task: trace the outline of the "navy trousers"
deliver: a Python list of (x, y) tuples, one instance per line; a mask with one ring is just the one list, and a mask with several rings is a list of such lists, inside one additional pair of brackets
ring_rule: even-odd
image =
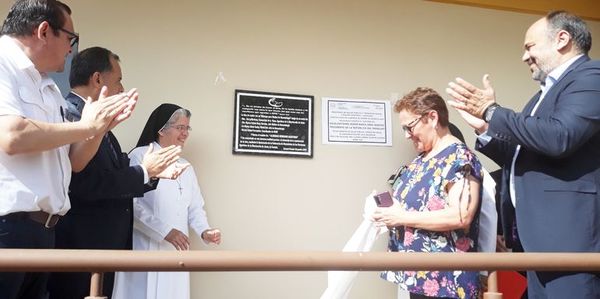
[(600, 277), (598, 273), (566, 272), (545, 272), (527, 271), (528, 291), (528, 298), (533, 299), (561, 299), (565, 298), (580, 299), (600, 298)]

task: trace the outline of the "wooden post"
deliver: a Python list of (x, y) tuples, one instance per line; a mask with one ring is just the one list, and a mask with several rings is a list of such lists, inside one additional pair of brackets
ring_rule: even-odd
[(503, 299), (503, 294), (498, 292), (497, 272), (495, 271), (491, 271), (489, 272), (488, 281), (488, 285), (487, 292), (484, 293), (484, 299)]
[(103, 273), (101, 272), (93, 272), (91, 276), (90, 289), (90, 296), (85, 297), (85, 299), (107, 299), (107, 297), (102, 295), (103, 283)]

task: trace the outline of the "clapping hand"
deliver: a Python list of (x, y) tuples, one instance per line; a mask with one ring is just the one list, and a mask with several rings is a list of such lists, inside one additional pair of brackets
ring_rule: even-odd
[(160, 178), (171, 179), (177, 179), (181, 174), (186, 169), (191, 165), (188, 163), (175, 162), (169, 166), (156, 176), (156, 177)]
[(447, 102), (449, 105), (455, 108), (466, 112), (479, 119), (483, 119), (485, 110), (495, 102), (495, 92), (491, 85), (488, 74), (485, 74), (482, 79), (484, 88), (482, 89), (478, 88), (461, 78), (456, 78), (456, 82), (450, 82), (446, 92), (455, 100)]
[(107, 88), (103, 85), (98, 99), (94, 100), (88, 97), (88, 99), (84, 101), (86, 103), (82, 112), (81, 121), (88, 124), (88, 125), (96, 134), (106, 132), (112, 123), (116, 121), (115, 125), (125, 120), (130, 116), (137, 101), (138, 95), (137, 91), (133, 89), (127, 93), (121, 93), (111, 96), (107, 96)]
[(463, 119), (468, 124), (474, 129), (476, 130), (478, 134), (481, 134), (487, 131), (488, 127), (488, 123), (486, 123), (483, 119), (479, 118), (476, 117), (461, 109), (455, 109)]
[(111, 130), (119, 124), (129, 118), (131, 115), (136, 106), (139, 95), (140, 94), (136, 91), (138, 90), (134, 88), (127, 92), (127, 96), (129, 99), (126, 106), (121, 113), (117, 115), (109, 125), (107, 130), (109, 131)]
[(168, 168), (172, 165), (175, 164), (180, 157), (181, 147), (173, 145), (153, 151), (154, 146), (151, 142), (147, 151), (144, 155), (141, 164), (144, 166), (148, 173), (149, 177), (154, 178), (175, 179), (189, 166), (181, 163), (177, 163), (178, 165)]

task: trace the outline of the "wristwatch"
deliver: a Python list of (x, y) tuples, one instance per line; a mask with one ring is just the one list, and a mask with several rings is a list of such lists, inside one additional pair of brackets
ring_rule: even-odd
[(487, 123), (489, 123), (491, 119), (496, 108), (500, 107), (501, 106), (496, 103), (494, 103), (489, 106), (489, 108), (488, 106), (484, 112), (484, 121)]

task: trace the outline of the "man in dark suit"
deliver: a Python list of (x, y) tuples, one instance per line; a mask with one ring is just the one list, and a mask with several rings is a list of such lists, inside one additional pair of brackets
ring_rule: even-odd
[[(591, 61), (587, 54), (591, 47), (591, 35), (585, 23), (578, 17), (563, 11), (552, 12), (532, 25), (525, 36), (523, 61), (530, 67), (533, 79), (540, 82), (541, 90), (527, 104), (521, 114), (499, 106), (495, 101), (494, 91), (486, 74), (483, 80), (484, 88), (480, 89), (459, 78), (449, 84), (447, 91), (455, 100), (449, 102), (478, 133), (477, 149), (492, 159), (504, 169), (503, 191), (510, 196), (503, 196), (502, 211), (504, 222), (505, 236), (509, 234), (510, 215), (503, 213), (515, 206), (517, 232), (524, 250), (528, 252), (600, 252), (600, 88), (600, 61)], [(569, 272), (539, 272), (529, 271), (527, 275), (529, 298), (600, 298), (600, 278), (597, 273)]]
[[(179, 158), (180, 148), (175, 146), (162, 149), (153, 153), (147, 153), (141, 165), (130, 166), (127, 154), (123, 153), (117, 140), (110, 130), (114, 126), (110, 126), (103, 136), (95, 136), (99, 145), (98, 151), (89, 163), (81, 172), (73, 174), (69, 189), (72, 207), (69, 212), (56, 227), (56, 248), (71, 249), (131, 249), (131, 237), (133, 221), (132, 210), (132, 198), (143, 195), (147, 191), (156, 189), (158, 178), (172, 178), (178, 175), (174, 167), (167, 168)], [(87, 99), (96, 99), (100, 93), (111, 94), (122, 93), (121, 74), (118, 56), (106, 49), (94, 46), (79, 53), (73, 59), (70, 76), (71, 92), (66, 98), (68, 106), (66, 118), (71, 121), (78, 121)], [(90, 294), (90, 273), (52, 273), (49, 283), (50, 298), (71, 299), (80, 299)], [(111, 296), (113, 287), (114, 273), (104, 273), (104, 295)]]

